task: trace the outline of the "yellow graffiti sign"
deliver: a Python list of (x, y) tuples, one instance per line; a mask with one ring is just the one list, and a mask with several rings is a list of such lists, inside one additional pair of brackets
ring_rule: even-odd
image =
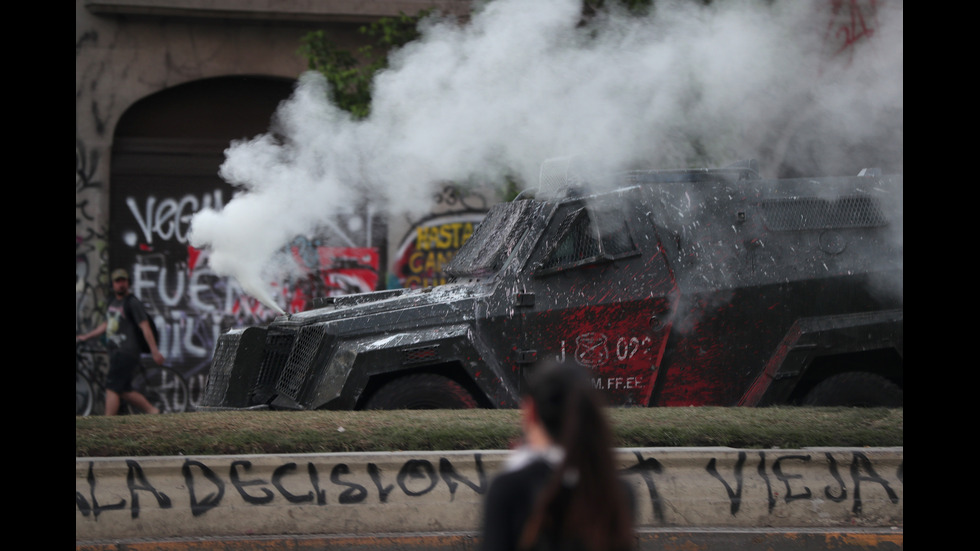
[(417, 227), (414, 232), (414, 243), (404, 249), (396, 265), (401, 285), (410, 288), (426, 287), (444, 284), (448, 281), (443, 271), (459, 249), (470, 238), (479, 220), (461, 220), (460, 219)]
[(435, 226), (421, 227), (417, 228), (416, 245), (416, 250), (458, 250), (473, 233), (473, 222), (454, 222)]

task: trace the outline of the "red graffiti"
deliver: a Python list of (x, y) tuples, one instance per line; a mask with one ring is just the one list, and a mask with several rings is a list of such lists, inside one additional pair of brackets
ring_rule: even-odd
[(832, 0), (831, 7), (831, 14), (825, 35), (825, 42), (829, 47), (831, 57), (836, 57), (846, 53), (850, 54), (857, 43), (865, 39), (869, 39), (875, 34), (875, 26), (874, 22), (877, 6), (877, 0)]

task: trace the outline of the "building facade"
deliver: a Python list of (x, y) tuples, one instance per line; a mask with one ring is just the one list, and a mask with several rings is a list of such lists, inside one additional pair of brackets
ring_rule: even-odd
[[(370, 40), (357, 28), (382, 18), (437, 8), (443, 12), (464, 15), (469, 2), (408, 0), (386, 1), (328, 0), (305, 2), (222, 0), (207, 2), (176, 0), (76, 0), (76, 333), (84, 332), (101, 323), (109, 289), (109, 272), (120, 267), (130, 271), (134, 293), (149, 306), (161, 331), (161, 348), (170, 363), (183, 372), (190, 382), (194, 399), (200, 394), (217, 336), (232, 327), (260, 323), (277, 314), (245, 294), (233, 279), (216, 275), (207, 265), (207, 252), (192, 248), (187, 237), (191, 215), (203, 208), (221, 208), (235, 190), (217, 175), (229, 143), (267, 133), (276, 106), (291, 95), (298, 77), (307, 69), (307, 61), (298, 53), (304, 34), (321, 30), (337, 45), (352, 52)], [(463, 197), (447, 186), (442, 197), (434, 197), (431, 215), (419, 220), (384, 220), (364, 206), (355, 210), (358, 223), (335, 224), (344, 235), (299, 235), (291, 246), (295, 261), (309, 271), (306, 280), (278, 282), (283, 293), (277, 298), (284, 310), (302, 310), (311, 298), (401, 286), (421, 286), (440, 282), (439, 267), (462, 241), (426, 240), (424, 236), (452, 231), (458, 237), (467, 235), (494, 199), (478, 195)]]

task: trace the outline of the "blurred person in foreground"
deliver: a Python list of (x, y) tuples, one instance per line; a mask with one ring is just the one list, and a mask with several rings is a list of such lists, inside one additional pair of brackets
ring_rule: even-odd
[(618, 477), (615, 466), (611, 431), (604, 414), (602, 401), (593, 387), (588, 372), (571, 364), (541, 364), (530, 372), (521, 405), (523, 441), (508, 460), (502, 472), (494, 478), (487, 493), (483, 520), (482, 551), (525, 550), (619, 551), (634, 549), (633, 512), (633, 497), (629, 486)]

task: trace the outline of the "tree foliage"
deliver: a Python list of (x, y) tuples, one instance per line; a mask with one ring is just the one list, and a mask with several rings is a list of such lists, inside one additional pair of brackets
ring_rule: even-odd
[[(388, 56), (390, 52), (418, 38), (421, 34), (418, 28), (419, 21), (431, 14), (433, 10), (423, 10), (414, 15), (407, 15), (402, 12), (396, 17), (386, 17), (358, 28), (358, 32), (370, 38), (369, 43), (352, 51), (342, 48), (332, 41), (328, 32), (323, 30), (309, 32), (301, 40), (300, 54), (307, 59), (308, 68), (324, 75), (330, 85), (333, 103), (340, 108), (351, 113), (355, 118), (362, 119), (370, 114), (372, 95), (372, 81), (378, 72), (388, 67)], [(634, 14), (645, 13), (652, 5), (652, 0), (585, 0), (582, 7), (583, 25), (597, 13), (614, 6)], [(511, 200), (519, 194), (522, 185), (508, 177), (500, 186), (501, 195), (506, 200)]]
[(370, 42), (352, 52), (336, 45), (325, 30), (311, 31), (301, 39), (300, 55), (307, 59), (309, 69), (317, 71), (324, 75), (331, 87), (335, 104), (360, 119), (370, 114), (372, 81), (376, 73), (388, 67), (388, 52), (416, 39), (420, 35), (417, 25), (420, 19), (428, 15), (429, 10), (424, 10), (415, 15), (407, 15), (403, 13), (396, 17), (387, 17), (358, 28), (358, 32), (370, 38)]
[[(388, 53), (420, 37), (418, 26), (420, 20), (432, 14), (432, 10), (422, 10), (414, 15), (408, 15), (401, 11), (398, 17), (386, 17), (358, 28), (358, 32), (370, 38), (370, 42), (353, 51), (341, 48), (331, 40), (328, 32), (321, 30), (309, 32), (301, 40), (300, 55), (307, 59), (309, 69), (322, 73), (330, 84), (335, 104), (358, 118), (364, 118), (369, 114), (371, 105), (371, 86), (375, 74), (388, 66)], [(644, 14), (653, 6), (653, 0), (584, 0), (582, 8), (583, 23), (600, 11), (611, 9), (624, 9), (633, 14)]]

